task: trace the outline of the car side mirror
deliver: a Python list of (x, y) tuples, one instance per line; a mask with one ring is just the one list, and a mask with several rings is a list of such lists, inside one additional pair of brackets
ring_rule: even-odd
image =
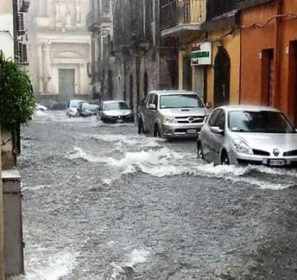
[(224, 130), (216, 126), (213, 126), (210, 128), (211, 132), (216, 133), (214, 134), (224, 135)]
[(156, 110), (156, 105), (154, 104), (149, 104), (148, 108), (151, 110)]

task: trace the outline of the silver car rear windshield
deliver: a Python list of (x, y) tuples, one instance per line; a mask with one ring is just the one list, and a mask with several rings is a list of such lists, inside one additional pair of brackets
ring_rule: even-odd
[(103, 109), (104, 111), (121, 110), (127, 110), (129, 109), (128, 105), (124, 102), (114, 102), (110, 103), (107, 103), (103, 104)]
[(282, 113), (273, 111), (250, 111), (246, 110), (244, 111), (233, 111), (229, 112), (228, 119), (228, 126), (231, 131), (236, 132), (242, 132), (263, 133), (296, 133), (293, 127)]
[(177, 95), (179, 94), (175, 94), (173, 95), (164, 95), (160, 97), (160, 107), (161, 109), (178, 108), (202, 108), (204, 107), (203, 103), (198, 96), (199, 95), (189, 94), (183, 94)]

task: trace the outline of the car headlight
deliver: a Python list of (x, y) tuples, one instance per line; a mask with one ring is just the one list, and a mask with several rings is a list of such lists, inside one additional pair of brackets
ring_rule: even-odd
[(238, 153), (247, 154), (253, 154), (252, 150), (249, 146), (248, 144), (241, 140), (236, 140), (234, 144), (235, 151)]
[(165, 117), (164, 119), (164, 123), (177, 123), (176, 119), (174, 118), (176, 117)]

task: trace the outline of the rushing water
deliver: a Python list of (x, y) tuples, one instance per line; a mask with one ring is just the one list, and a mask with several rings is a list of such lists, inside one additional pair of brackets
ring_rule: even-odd
[[(169, 142), (136, 134), (134, 124), (105, 125), (92, 118), (67, 119), (64, 112), (47, 112), (38, 114), (30, 126), (23, 129), (23, 153), (20, 159), (20, 167), (23, 179), (24, 237), (26, 243), (25, 254), (26, 275), (14, 278), (23, 280), (100, 279), (290, 279), (294, 274), (294, 266), (285, 269), (287, 258), (281, 254), (278, 261), (273, 260), (276, 254), (272, 248), (277, 248), (280, 252), (295, 242), (295, 232), (288, 230), (297, 223), (294, 212), (297, 176), (296, 169), (273, 169), (262, 166), (215, 166), (196, 158), (195, 143), (187, 141)], [(272, 266), (287, 277), (274, 278)], [(288, 248), (288, 259), (295, 255)], [(286, 245), (282, 244), (283, 238), (287, 238)]]

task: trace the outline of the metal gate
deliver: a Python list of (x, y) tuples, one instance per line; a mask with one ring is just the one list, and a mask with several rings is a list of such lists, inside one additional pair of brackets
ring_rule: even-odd
[(215, 59), (214, 82), (214, 105), (215, 107), (223, 105), (229, 104), (230, 100), (230, 59), (228, 54), (226, 50), (222, 47), (220, 47)]
[(75, 92), (75, 69), (59, 69), (59, 97), (60, 101), (65, 102), (67, 102), (74, 96)]

